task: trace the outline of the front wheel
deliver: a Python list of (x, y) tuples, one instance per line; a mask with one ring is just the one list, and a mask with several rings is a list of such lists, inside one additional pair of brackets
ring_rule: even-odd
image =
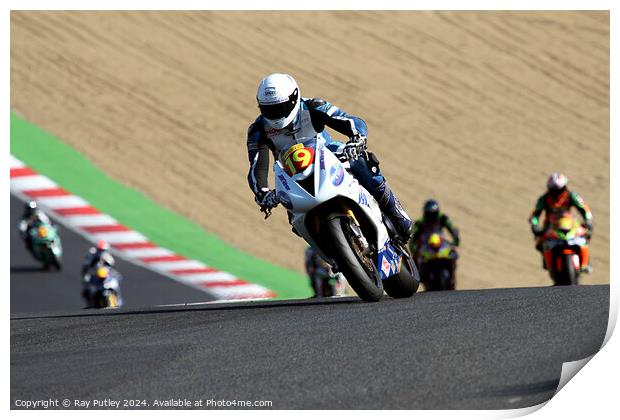
[(562, 272), (555, 272), (555, 281), (556, 285), (577, 285), (578, 283), (579, 272), (575, 268), (573, 262), (574, 254), (564, 254), (560, 257), (561, 259), (561, 264)]
[(61, 271), (62, 269), (62, 261), (60, 256), (55, 254), (50, 250), (51, 256), (51, 265), (55, 267), (57, 269), (55, 270)]
[(454, 288), (451, 281), (452, 277), (450, 270), (447, 268), (442, 268), (439, 273), (440, 283), (441, 290), (447, 291), (448, 290), (454, 290)]
[(346, 216), (339, 216), (327, 221), (322, 230), (322, 236), (326, 239), (325, 243), (329, 244), (330, 256), (336, 261), (338, 268), (344, 275), (353, 289), (363, 301), (374, 302), (379, 301), (383, 295), (383, 286), (370, 255), (364, 255), (363, 251), (358, 243), (352, 228), (349, 225), (354, 222)]

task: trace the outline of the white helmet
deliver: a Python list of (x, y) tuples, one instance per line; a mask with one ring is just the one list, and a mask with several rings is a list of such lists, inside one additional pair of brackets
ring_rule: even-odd
[(300, 109), (300, 95), (298, 86), (294, 78), (287, 74), (275, 73), (264, 78), (258, 87), (257, 96), (258, 105), (262, 115), (268, 124), (275, 129), (281, 129), (289, 125), (295, 118), (298, 114)]
[(568, 180), (565, 175), (561, 174), (562, 173), (555, 172), (548, 177), (547, 187), (550, 192), (560, 192), (564, 190), (567, 186)]

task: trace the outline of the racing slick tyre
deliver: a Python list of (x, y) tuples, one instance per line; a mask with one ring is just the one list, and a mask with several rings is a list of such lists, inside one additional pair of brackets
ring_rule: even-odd
[(349, 228), (349, 223), (353, 223), (350, 219), (344, 216), (341, 216), (332, 218), (325, 223), (322, 230), (322, 235), (329, 244), (332, 258), (336, 261), (338, 268), (344, 275), (353, 289), (362, 300), (369, 302), (374, 302), (379, 301), (382, 297), (384, 292), (382, 283), (370, 255), (364, 255), (362, 250), (351, 228)]
[(61, 271), (62, 269), (62, 263), (60, 259), (55, 255), (52, 256), (52, 261), (51, 265), (53, 265), (56, 269), (57, 271)]
[(572, 260), (574, 255), (570, 254), (565, 254), (567, 255), (562, 255), (562, 272), (555, 272), (555, 281), (556, 285), (578, 285), (578, 278), (579, 274), (575, 268)]
[(398, 273), (389, 277), (382, 282), (386, 293), (393, 298), (404, 298), (411, 297), (417, 290), (419, 286), (419, 275), (414, 263), (413, 265), (414, 273), (410, 273), (409, 265), (404, 263), (404, 258), (401, 259), (400, 268)]
[(447, 291), (452, 289), (451, 286), (451, 275), (450, 271), (446, 268), (442, 268), (444, 269), (441, 269), (439, 274), (440, 284), (441, 290)]

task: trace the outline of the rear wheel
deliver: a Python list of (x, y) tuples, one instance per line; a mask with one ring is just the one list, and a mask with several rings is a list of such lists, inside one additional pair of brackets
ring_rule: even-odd
[(322, 230), (322, 236), (327, 239), (331, 253), (331, 257), (336, 261), (338, 268), (344, 275), (353, 289), (362, 300), (371, 302), (379, 301), (383, 294), (383, 286), (370, 255), (364, 255), (363, 250), (357, 240), (350, 225), (353, 221), (344, 216), (339, 216), (327, 221)]
[(414, 263), (412, 263), (413, 273), (411, 272), (408, 264), (406, 264), (405, 257), (401, 259), (398, 273), (389, 277), (383, 281), (383, 283), (386, 293), (393, 298), (407, 298), (412, 296), (417, 290), (419, 286), (419, 275)]

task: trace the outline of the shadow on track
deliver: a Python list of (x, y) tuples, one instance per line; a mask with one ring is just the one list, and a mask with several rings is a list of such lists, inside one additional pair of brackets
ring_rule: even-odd
[(363, 304), (365, 303), (357, 297), (346, 297), (334, 299), (332, 298), (312, 299), (286, 300), (254, 301), (231, 303), (206, 303), (184, 304), (138, 309), (125, 310), (119, 309), (85, 310), (81, 312), (63, 313), (19, 314), (11, 316), (10, 320), (42, 319), (57, 318), (66, 318), (100, 316), (112, 316), (165, 313), (186, 312), (186, 311), (233, 310), (275, 308), (289, 306), (303, 307), (308, 306), (346, 304)]
[(13, 273), (28, 273), (39, 272), (43, 272), (47, 271), (41, 266), (11, 266), (10, 268), (10, 272)]

